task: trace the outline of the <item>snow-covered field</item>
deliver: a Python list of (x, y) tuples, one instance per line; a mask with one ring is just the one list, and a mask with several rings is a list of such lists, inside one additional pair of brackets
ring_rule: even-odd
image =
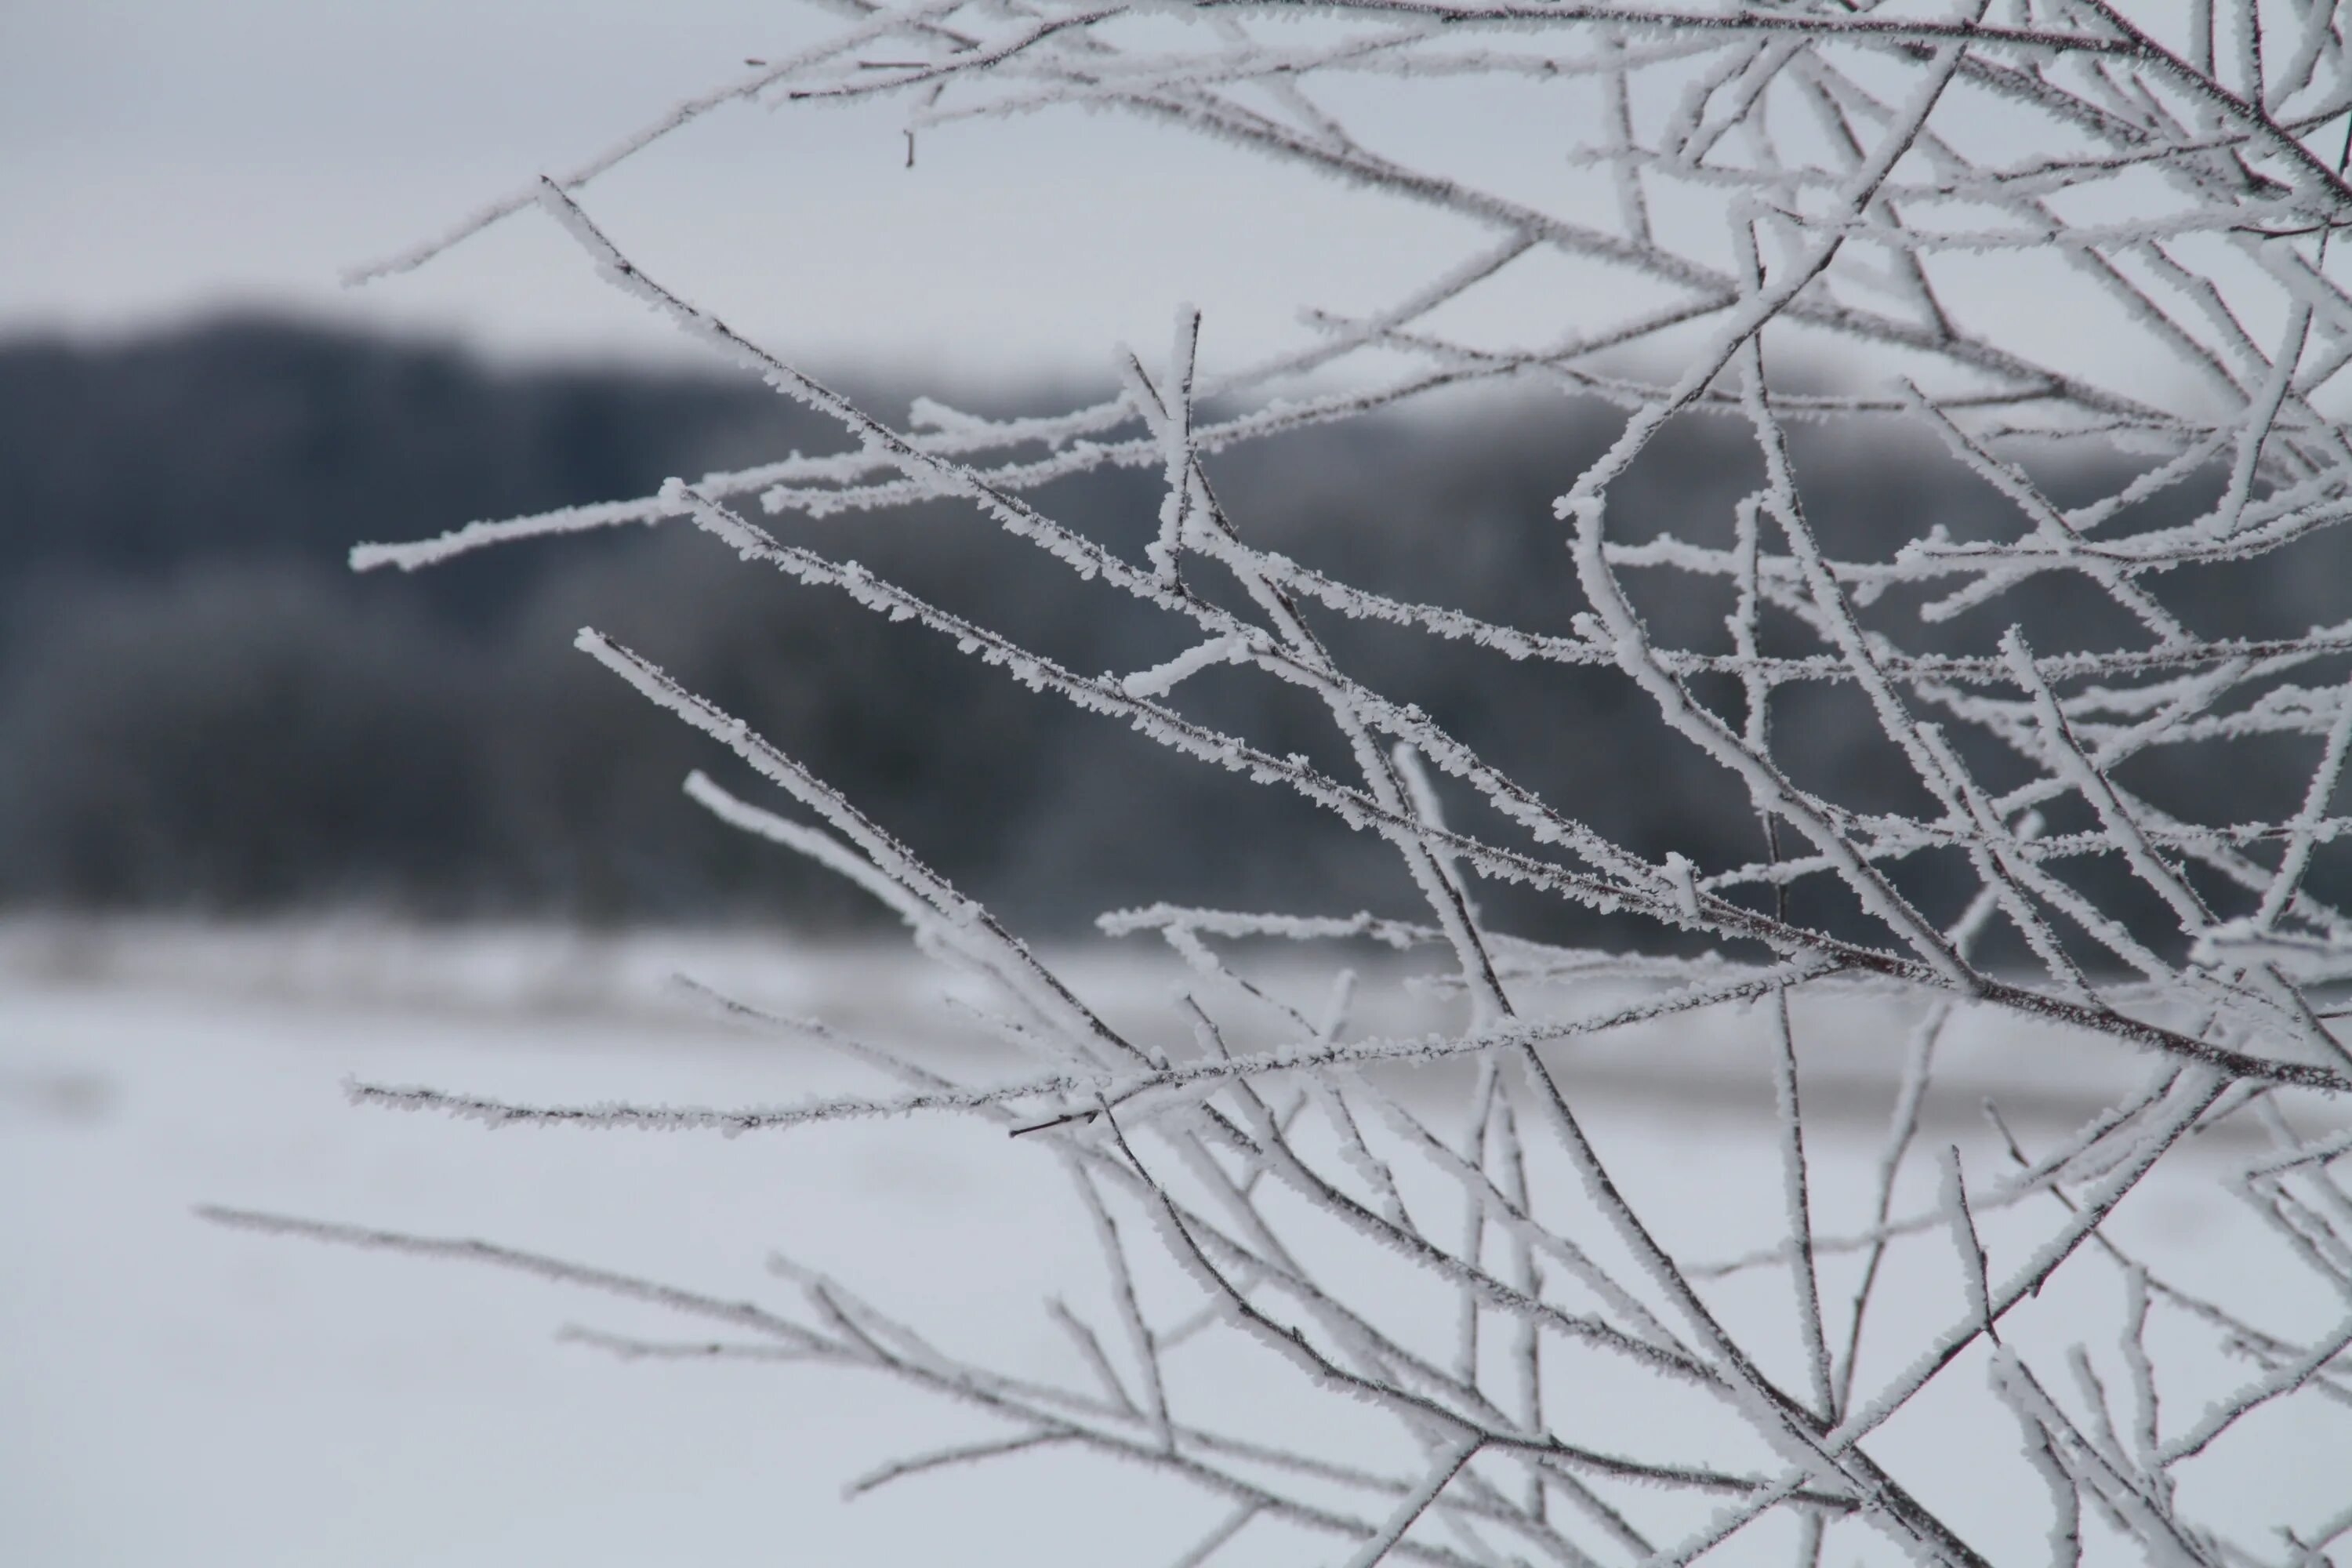
[[(1150, 1563), (1172, 1561), (1222, 1510), (1139, 1473), (1047, 1456), (938, 1472), (845, 1501), (844, 1484), (899, 1454), (985, 1432), (972, 1416), (873, 1379), (808, 1366), (618, 1360), (557, 1334), (566, 1325), (676, 1334), (648, 1311), (497, 1272), (236, 1233), (194, 1218), (192, 1205), (220, 1204), (513, 1244), (738, 1298), (793, 1299), (764, 1264), (772, 1249), (840, 1276), (963, 1352), (1046, 1373), (1066, 1360), (1040, 1300), (1098, 1292), (1098, 1262), (1046, 1148), (970, 1121), (933, 1118), (740, 1137), (506, 1129), (350, 1106), (341, 1086), (350, 1076), (549, 1101), (779, 1102), (868, 1083), (812, 1046), (754, 1036), (698, 1011), (664, 984), (679, 967), (761, 1003), (905, 1041), (930, 1027), (932, 983), (889, 950), (797, 946), (778, 938), (406, 932), (328, 926), (257, 931), (18, 926), (0, 937), (0, 1563), (152, 1564)], [(1605, 1155), (1684, 1258), (1724, 1258), (1778, 1239), (1769, 1085), (1745, 1064), (1737, 1022), (1707, 1018), (1599, 1040), (1562, 1061)], [(2233, 1284), (2280, 1326), (2315, 1329), (2331, 1317), (2212, 1179), (2246, 1150), (2215, 1145), (2158, 1173), (2117, 1218), (2118, 1235), (2198, 1278)], [(1852, 1228), (1866, 1206), (1905, 1020), (1830, 1011), (1803, 1019), (1822, 1229)], [(2022, 1136), (2046, 1138), (2139, 1071), (2131, 1058), (1981, 1030), (1958, 1039), (1927, 1136), (1990, 1155), (1976, 1101), (1997, 1087)], [(2184, 1468), (2182, 1486), (2241, 1521), (2307, 1521), (2352, 1500), (2352, 1426), (2326, 1408), (2260, 1414), (2239, 1441)], [(2041, 1500), (1975, 1495), (1979, 1447), (2013, 1479), (2014, 1432), (1931, 1398), (1883, 1432), (1875, 1451), (1930, 1499), (1969, 1505), (1995, 1562), (2040, 1560)], [(1168, 973), (1142, 956), (1077, 959), (1080, 988), (1113, 1013), (1143, 1014), (1167, 990)], [(1932, 1257), (1891, 1281), (1885, 1319), (1906, 1327), (1949, 1319), (1957, 1300)], [(2188, 1347), (2165, 1363), (2185, 1411), (2244, 1368)], [(1272, 1531), (1237, 1541), (1231, 1561), (1325, 1562), (1332, 1551)], [(1247, 1402), (1264, 1368), (1205, 1356), (1199, 1396)], [(2069, 1289), (2108, 1288), (2079, 1258), (2021, 1331), (2060, 1332)], [(1671, 1414), (1623, 1407), (1605, 1424), (1634, 1449)], [(1945, 1375), (1961, 1394), (1981, 1391), (1984, 1369), (1965, 1360)], [(1344, 1410), (1329, 1415), (1335, 1450), (1358, 1440)], [(967, 1037), (929, 1047), (944, 1057), (994, 1051)], [(1433, 1102), (1455, 1086), (1440, 1074), (1417, 1089)]]

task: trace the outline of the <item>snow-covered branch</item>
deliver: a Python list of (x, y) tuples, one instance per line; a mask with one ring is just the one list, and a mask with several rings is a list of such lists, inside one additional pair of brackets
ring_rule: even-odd
[[(2346, 1401), (2347, 1326), (2298, 1327), (2147, 1265), (2108, 1233), (2119, 1205), (2200, 1140), (2259, 1124), (2275, 1145), (2241, 1184), (2284, 1261), (2336, 1293), (2352, 1276), (2343, 1132), (2284, 1132), (2286, 1110), (2352, 1089), (2338, 1027), (2352, 966), (2341, 779), (2352, 743), (2352, 623), (2336, 534), (2352, 517), (2352, 309), (2332, 234), (2352, 221), (2352, 42), (2335, 0), (2000, 0), (1912, 5), (1347, 0), (1307, 11), (1262, 0), (848, 0), (833, 38), (719, 88), (363, 275), (410, 268), (492, 223), (551, 220), (622, 293), (840, 427), (855, 446), (353, 554), (354, 567), (418, 567), (524, 537), (683, 521), (760, 568), (850, 600), (1199, 765), (1279, 792), (1394, 856), (1396, 908), (1351, 915), (1312, 885), (1268, 912), (1156, 906), (1104, 916), (1105, 934), (1157, 936), (1188, 973), (1157, 1026), (1116, 1027), (1054, 963), (770, 739), (594, 631), (580, 647), (782, 792), (772, 809), (697, 775), (688, 792), (724, 821), (854, 881), (905, 921), (919, 952), (987, 988), (991, 1026), (1038, 1058), (1028, 1076), (985, 1081), (856, 1047), (884, 1088), (778, 1107), (531, 1106), (434, 1088), (354, 1087), (361, 1101), (512, 1124), (744, 1132), (924, 1111), (982, 1117), (1060, 1163), (1103, 1260), (1106, 1309), (1046, 1310), (1076, 1368), (1066, 1387), (988, 1369), (813, 1275), (790, 1318), (495, 1247), (222, 1212), (226, 1223), (513, 1268), (661, 1305), (748, 1336), (704, 1348), (592, 1336), (615, 1354), (789, 1354), (878, 1370), (992, 1415), (1001, 1432), (912, 1454), (855, 1485), (1090, 1448), (1216, 1497), (1223, 1511), (1176, 1561), (1195, 1566), (1281, 1525), (1353, 1562), (1686, 1563), (1785, 1510), (1808, 1565), (1852, 1541), (1949, 1565), (1995, 1560), (1935, 1477), (1883, 1458), (1882, 1427), (1965, 1386), (2022, 1447), (1966, 1456), (2048, 1500), (2051, 1560), (2070, 1564), (2118, 1540), (2150, 1561), (2272, 1562), (2273, 1540), (2225, 1541), (2172, 1475), (2254, 1434), (2273, 1404)], [(1239, 360), (1188, 306), (1165, 358), (1106, 347), (1118, 391), (1063, 413), (999, 419), (921, 402), (900, 428), (647, 274), (595, 213), (602, 174), (709, 112), (852, 99), (896, 102), (929, 135), (982, 118), (1106, 111), (1244, 150), (1427, 220), (1423, 282), (1310, 317), (1311, 342)], [(1470, 387), (1593, 398), (1623, 416), (1604, 452), (1550, 477), (1553, 623), (1518, 626), (1371, 579), (1346, 556), (1295, 561), (1219, 488), (1230, 456)], [(1590, 1042), (1661, 1023), (1746, 1028), (1777, 1124), (1778, 1230), (1711, 1266), (1687, 1256), (1593, 1141), (1572, 1068)], [(1592, 784), (1622, 789), (1610, 733), (1577, 737), (1555, 773), (1498, 760), (1353, 660), (1371, 632), (1494, 655), (1496, 694), (1601, 681), (1746, 818), (1670, 847), (1612, 838)], [(1123, 674), (1072, 671), (1003, 627), (820, 550), (797, 525), (943, 502), (1033, 563), (1038, 595), (1118, 595), (1177, 634)], [(2028, 1032), (2049, 1054), (2143, 1051), (2148, 1076), (2030, 1158), (1994, 1110), (2011, 1168), (1922, 1146), (1951, 1039), (1965, 1027)], [(1818, 1223), (1809, 1004), (1865, 990), (1901, 1081), (1860, 1218)], [(1341, 1401), (1396, 1439), (1385, 1468), (1199, 1415), (1189, 1358), (1216, 1335), (1259, 1356), (1269, 1400)], [(1406, 95), (1465, 79), (1523, 102), (1566, 157), (1538, 192), (1427, 136)], [(1837, 455), (1877, 445), (1966, 477), (2001, 521), (1959, 538), (1895, 483), (1844, 520), (1820, 497)], [(1685, 422), (1724, 418), (1754, 443), (1719, 511), (1653, 516), (1638, 477)], [(1576, 1381), (1591, 1359), (1697, 1406), (1682, 1452), (1647, 1453)], [(1328, 726), (1320, 760), (1209, 718), (1204, 688), (1271, 681)], [(1157, 506), (1118, 527), (1048, 506), (1059, 481), (1119, 468), (1157, 475)], [(1418, 994), (1454, 1011), (1427, 1034), (1361, 1032), (1359, 991), (1429, 955)], [(1833, 700), (1866, 711), (1875, 748), (1829, 759), (1786, 742), (1780, 709)], [(2121, 1290), (2114, 1321), (2052, 1350), (2044, 1288), (2105, 1268)], [(2238, 1386), (2184, 1401), (2163, 1358), (2184, 1333), (2254, 1364)], [(2261, 559), (2311, 574), (2310, 598), (2216, 615), (2232, 567)], [(1743, 1272), (1780, 1269), (1785, 1319), (1761, 1328), (1728, 1309)], [(1943, 1307), (1899, 1313), (1880, 1303), (1921, 1257), (1942, 1258)], [(1538, 317), (1510, 289), (1576, 268), (1573, 320)], [(1337, 1246), (1372, 1247), (1391, 1280), (1370, 1298), (1326, 1261)], [(2290, 1522), (2303, 1564), (2352, 1528), (2341, 1516)], [(1509, 342), (1458, 324), (1493, 299), (1519, 300)], [(2224, 781), (2196, 816), (2167, 786), (2180, 769)], [(1275, 944), (1318, 970), (1304, 986), (1251, 968)], [(2084, 1343), (2118, 1347), (2123, 1416)], [(2064, 1361), (2084, 1409), (2062, 1404), (2042, 1363)], [(1540, 908), (1607, 939), (1564, 947)], [(2036, 281), (1987, 293), (1985, 258)], [(1540, 728), (1555, 714), (1521, 694), (1508, 721)]]

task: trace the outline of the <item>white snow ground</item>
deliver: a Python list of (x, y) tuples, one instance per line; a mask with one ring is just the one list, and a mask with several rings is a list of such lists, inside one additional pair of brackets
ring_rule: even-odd
[[(328, 925), (261, 931), (33, 925), (0, 929), (0, 1563), (71, 1568), (104, 1564), (309, 1565), (1158, 1563), (1173, 1560), (1223, 1510), (1137, 1472), (1047, 1457), (938, 1472), (845, 1502), (844, 1483), (895, 1456), (987, 1430), (921, 1395), (856, 1374), (803, 1367), (619, 1361), (554, 1335), (565, 1323), (695, 1337), (692, 1326), (501, 1273), (228, 1232), (191, 1216), (206, 1202), (514, 1244), (736, 1297), (793, 1298), (762, 1265), (774, 1247), (838, 1275), (960, 1349), (1042, 1372), (1065, 1360), (1038, 1302), (1055, 1289), (1088, 1298), (1099, 1269), (1047, 1152), (971, 1121), (937, 1118), (739, 1138), (509, 1129), (350, 1107), (340, 1086), (350, 1076), (556, 1101), (772, 1102), (872, 1084), (805, 1045), (757, 1038), (695, 1013), (662, 984), (679, 967), (759, 1001), (901, 1039), (921, 1028), (930, 984), (893, 951), (798, 947), (776, 938), (403, 931)], [(1570, 1076), (1605, 1155), (1684, 1258), (1725, 1257), (1778, 1238), (1769, 1090), (1729, 1022), (1633, 1031), (1579, 1051)], [(2211, 1180), (2247, 1148), (2210, 1147), (2156, 1176), (2118, 1217), (2119, 1235), (2248, 1304), (2275, 1328), (2313, 1331), (2336, 1316)], [(1984, 1416), (1982, 1364), (1967, 1358), (1873, 1444), (1889, 1468), (1980, 1525), (1976, 1542), (2000, 1563), (2041, 1560), (2042, 1500), (2015, 1487), (2014, 1431)], [(1850, 1228), (1864, 1205), (1906, 1020), (1829, 1008), (1802, 1017), (1821, 1230)], [(2247, 1524), (2307, 1523), (2352, 1500), (2352, 1424), (2326, 1405), (2271, 1412), (2183, 1473), (2184, 1492)], [(1973, 1106), (1985, 1089), (2031, 1077), (2039, 1092), (2004, 1097), (2028, 1137), (2044, 1137), (2141, 1069), (2135, 1060), (1980, 1028), (1959, 1039), (1927, 1136), (1963, 1142), (1972, 1177), (1996, 1170)], [(1932, 1252), (1892, 1279), (1881, 1319), (1893, 1342), (1952, 1318), (1958, 1296)], [(1150, 1009), (1168, 977), (1146, 958), (1091, 956), (1076, 966), (1083, 992), (1117, 1012)], [(2168, 1431), (2247, 1371), (2187, 1342), (2166, 1363)], [(1596, 1426), (1622, 1448), (1662, 1450), (1672, 1412), (1606, 1403)], [(1247, 1531), (1224, 1562), (1328, 1562), (1330, 1546)], [(1209, 1358), (1200, 1397), (1247, 1400), (1262, 1370)], [(1779, 1311), (1786, 1290), (1758, 1276), (1724, 1295), (1728, 1311)], [(2063, 1343), (2065, 1289), (2015, 1321)], [(2060, 1281), (2083, 1293), (2111, 1288), (2100, 1267), (2078, 1256)], [(1726, 1560), (1762, 1557), (1783, 1538), (1756, 1530)], [(1360, 1415), (1315, 1413), (1345, 1448)], [(1987, 1222), (1997, 1255), (2009, 1227), (2031, 1211)]]

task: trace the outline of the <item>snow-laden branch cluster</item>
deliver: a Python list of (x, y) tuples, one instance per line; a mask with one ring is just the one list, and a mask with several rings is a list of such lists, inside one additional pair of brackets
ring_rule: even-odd
[[(1221, 1498), (1231, 1511), (1172, 1561), (1192, 1565), (1279, 1526), (1352, 1562), (1685, 1563), (1783, 1513), (1801, 1562), (1853, 1546), (1948, 1565), (1988, 1561), (1971, 1525), (1875, 1453), (1888, 1420), (1957, 1378), (2005, 1411), (2012, 1506), (2046, 1511), (2051, 1561), (2317, 1563), (2352, 1512), (2225, 1538), (2175, 1483), (2279, 1400), (2352, 1406), (2352, 1327), (2271, 1322), (2126, 1251), (2107, 1219), (2182, 1142), (2243, 1121), (2265, 1144), (2236, 1188), (2294, 1264), (2352, 1302), (2352, 1142), (2295, 1128), (2352, 1076), (2330, 1022), (2352, 955), (2335, 854), (2352, 723), (2352, 602), (2332, 583), (2315, 623), (2268, 604), (2210, 625), (2221, 574), (2264, 557), (2315, 561), (2352, 509), (2352, 430), (2340, 416), (2352, 316), (2331, 234), (2352, 216), (2352, 55), (2335, 0), (1979, 0), (1218, 4), (848, 3), (836, 37), (720, 89), (372, 273), (412, 268), (487, 224), (538, 214), (618, 289), (843, 429), (852, 447), (354, 555), (409, 569), (509, 540), (655, 521), (701, 530), (760, 569), (848, 599), (1202, 765), (1285, 792), (1390, 846), (1422, 911), (1410, 921), (1300, 907), (1255, 915), (1163, 906), (1105, 916), (1106, 932), (1163, 940), (1191, 979), (1159, 1031), (1114, 1027), (1019, 938), (790, 754), (593, 630), (580, 647), (781, 792), (780, 812), (696, 776), (689, 793), (725, 820), (845, 875), (898, 914), (927, 957), (985, 987), (987, 1025), (1033, 1066), (988, 1083), (821, 1032), (887, 1081), (869, 1094), (782, 1107), (520, 1106), (429, 1089), (356, 1086), (360, 1100), (488, 1120), (752, 1133), (826, 1119), (923, 1113), (982, 1116), (1064, 1167), (1107, 1266), (1103, 1316), (1052, 1302), (1073, 1380), (1044, 1382), (971, 1365), (836, 1282), (793, 1271), (801, 1308), (771, 1313), (498, 1248), (239, 1215), (236, 1222), (520, 1268), (667, 1305), (728, 1337), (677, 1345), (585, 1335), (617, 1353), (818, 1360), (884, 1371), (988, 1412), (1003, 1433), (866, 1479), (1059, 1447), (1119, 1455)], [(1313, 342), (1246, 365), (1205, 355), (1217, 324), (1185, 310), (1166, 356), (1119, 352), (1117, 395), (1055, 416), (992, 419), (922, 402), (904, 428), (855, 404), (646, 273), (593, 214), (598, 174), (706, 111), (856, 98), (902, 101), (911, 134), (979, 117), (1114, 110), (1233, 144), (1435, 217), (1427, 280), (1372, 312), (1312, 315)], [(1599, 397), (1623, 414), (1605, 453), (1557, 477), (1558, 584), (1572, 630), (1537, 633), (1381, 592), (1270, 550), (1213, 480), (1221, 453), (1479, 384)], [(1326, 634), (1350, 620), (1476, 646), (1502, 661), (1616, 678), (1753, 807), (1753, 854), (1732, 864), (1637, 854), (1402, 700), (1350, 675)], [(1632, 1024), (1737, 1006), (1763, 1020), (1757, 1058), (1778, 1106), (1785, 1231), (1742, 1258), (1679, 1257), (1612, 1177), (1557, 1067), (1565, 1044)], [(1070, 670), (997, 628), (803, 543), (779, 522), (947, 501), (1035, 552), (1040, 590), (1120, 594), (1188, 628), (1189, 651), (1132, 672)], [(1964, 1015), (2147, 1056), (2143, 1087), (2042, 1149), (1999, 1131), (2010, 1164), (1979, 1169), (1921, 1141), (1939, 1039)], [(1915, 1020), (1867, 1230), (1816, 1229), (1793, 993), (1844, 988)], [(1817, 518), (1805, 442), (1817, 426), (1911, 437), (2000, 499), (2003, 531), (1956, 539), (1885, 494), (1866, 532)], [(1215, 1338), (1254, 1349), (1297, 1400), (1349, 1399), (1389, 1426), (1391, 1462), (1360, 1466), (1196, 1408), (1186, 1363)], [(1562, 138), (1554, 200), (1411, 152), (1410, 93), (1469, 79), (1549, 108), (1526, 134)], [(1347, 968), (1320, 994), (1282, 995), (1236, 955), (1279, 942), (1437, 954), (1454, 1023), (1412, 1038), (1360, 1033)], [(1753, 438), (1753, 484), (1722, 516), (1629, 514), (1617, 483), (1678, 420), (1733, 420)], [(1278, 681), (1326, 713), (1345, 767), (1275, 751), (1188, 708), (1188, 684), (1213, 668)], [(2063, 1266), (2118, 1282), (2119, 1321), (2078, 1333), (2126, 1384), (2120, 1410), (2082, 1342), (2055, 1357), (2015, 1331)], [(1777, 745), (1775, 706), (1825, 690), (1866, 706), (1883, 744), (1865, 779)], [(1037, 500), (1051, 481), (1112, 467), (1158, 475), (1163, 499), (1140, 552)], [(1449, 329), (1466, 306), (1559, 262), (1598, 282), (1507, 344)], [(1495, 930), (1479, 894), (1502, 882), (1605, 916), (1621, 940), (1581, 952)], [(1918, 1247), (1948, 1253), (1955, 1283), (1935, 1321), (1872, 1317), (1885, 1268)], [(1596, 1386), (1689, 1400), (1687, 1448), (1639, 1450)], [(1765, 1346), (1718, 1292), (1759, 1270), (1786, 1276), (1794, 1334)], [(2187, 1333), (2236, 1359), (2239, 1387), (2192, 1399), (2151, 1347)], [(2168, 806), (2160, 781), (2179, 767), (2229, 781), (2215, 821)], [(1338, 1245), (1368, 1246), (1396, 1282), (1369, 1299), (1327, 1261)], [(1708, 637), (1662, 637), (1661, 595), (1723, 606)], [(1447, 1061), (1474, 1069), (1444, 1095), (1405, 1093), (1393, 1068)], [(2290, 755), (2300, 803), (2257, 809)]]

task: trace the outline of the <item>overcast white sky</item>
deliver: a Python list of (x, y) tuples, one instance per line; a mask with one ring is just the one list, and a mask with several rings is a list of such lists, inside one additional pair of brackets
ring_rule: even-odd
[[(412, 0), (398, 5), (335, 0), (0, 0), (0, 331), (51, 325), (110, 331), (219, 305), (268, 305), (443, 329), (499, 349), (567, 354), (680, 352), (667, 331), (594, 282), (572, 247), (534, 217), (468, 243), (418, 275), (346, 291), (338, 270), (422, 238), (541, 170), (572, 163), (682, 98), (722, 81), (832, 20), (810, 8), (755, 0)], [(1116, 341), (1163, 343), (1174, 306), (1192, 298), (1210, 313), (1210, 342), (1233, 350), (1285, 332), (1301, 302), (1370, 303), (1392, 282), (1426, 276), (1477, 240), (1386, 209), (1242, 154), (1171, 132), (1097, 115), (957, 128), (926, 138), (909, 172), (893, 109), (768, 112), (734, 106), (596, 184), (589, 205), (649, 268), (796, 354), (922, 364), (1106, 367)]]
[[(690, 355), (673, 331), (595, 281), (576, 250), (534, 214), (469, 241), (416, 274), (347, 291), (339, 270), (414, 244), (541, 171), (573, 164), (677, 101), (838, 24), (827, 12), (780, 0), (0, 0), (0, 335), (48, 327), (111, 332), (225, 306), (262, 306), (440, 331), (495, 351), (572, 357)], [(1157, 350), (1180, 301), (1202, 305), (1210, 368), (1296, 338), (1300, 306), (1370, 309), (1466, 256), (1486, 237), (1458, 220), (1360, 195), (1215, 143), (1120, 118), (1077, 113), (959, 125), (928, 135), (908, 171), (896, 105), (854, 109), (724, 109), (592, 186), (587, 205), (648, 270), (801, 363), (926, 372), (966, 384), (976, 372), (1107, 371), (1120, 341)], [(1562, 151), (1573, 140), (1556, 93), (1534, 112), (1477, 83), (1432, 89), (1381, 121), (1541, 203), (1579, 200)], [(1614, 316), (1629, 304), (1623, 281), (1549, 262), (1513, 268), (1511, 289), (1476, 309), (1525, 342), (1531, 309), (1590, 324), (1596, 288)], [(2109, 361), (2131, 333), (2073, 309), (2005, 261), (1980, 276), (1979, 296), (2047, 342), (2080, 339), (2082, 362)], [(1448, 328), (1484, 337), (1476, 314)]]

